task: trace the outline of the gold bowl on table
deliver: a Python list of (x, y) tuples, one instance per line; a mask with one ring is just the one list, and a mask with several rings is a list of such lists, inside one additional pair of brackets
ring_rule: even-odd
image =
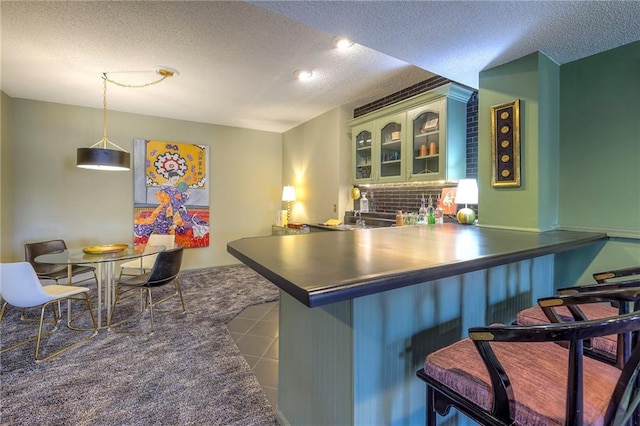
[(87, 254), (99, 254), (116, 253), (124, 250), (128, 248), (128, 244), (107, 244), (103, 245), (90, 246), (83, 248), (83, 252)]

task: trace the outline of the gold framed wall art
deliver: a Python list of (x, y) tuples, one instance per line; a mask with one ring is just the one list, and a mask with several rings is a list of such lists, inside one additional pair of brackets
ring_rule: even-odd
[(491, 146), (492, 164), (491, 183), (493, 187), (521, 187), (520, 159), (520, 114), (519, 99), (511, 102), (498, 105), (491, 107)]

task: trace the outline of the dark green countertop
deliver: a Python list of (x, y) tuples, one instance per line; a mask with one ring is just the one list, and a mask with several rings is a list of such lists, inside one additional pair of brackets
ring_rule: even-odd
[(415, 284), (540, 256), (573, 249), (607, 239), (606, 234), (569, 231), (550, 231), (541, 233), (483, 228), (453, 224), (366, 229), (349, 232), (322, 232), (291, 236), (245, 238), (228, 243), (227, 251), (307, 306), (314, 307)]

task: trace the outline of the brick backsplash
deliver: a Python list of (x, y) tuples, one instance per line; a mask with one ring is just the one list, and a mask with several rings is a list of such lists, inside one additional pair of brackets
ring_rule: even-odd
[[(442, 188), (446, 186), (455, 186), (455, 184), (447, 185), (419, 184), (381, 184), (369, 186), (359, 186), (361, 193), (367, 193), (367, 197), (370, 201), (370, 211), (386, 213), (394, 213), (398, 210), (409, 212), (417, 212), (420, 207), (422, 195), (427, 201), (431, 195), (434, 208), (442, 192)], [(359, 200), (354, 203), (355, 210), (360, 209)]]

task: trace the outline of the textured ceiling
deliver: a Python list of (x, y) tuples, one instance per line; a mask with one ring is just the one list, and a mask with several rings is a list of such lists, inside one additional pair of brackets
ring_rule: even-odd
[(626, 44), (640, 40), (640, 1), (502, 1), (273, 1), (253, 3), (324, 31), (338, 33), (366, 46), (472, 87), (478, 88), (478, 75), (480, 71), (511, 61), (537, 51), (541, 52), (558, 64), (563, 64)]
[[(559, 65), (640, 39), (640, 2), (590, 2), (462, 1), (390, 2), (337, 1), (245, 2), (200, 1), (122, 2), (109, 1), (71, 2), (2, 1), (0, 5), (2, 54), (1, 89), (11, 97), (102, 108), (102, 72), (110, 72), (111, 78), (131, 85), (153, 80), (155, 66), (164, 65), (178, 69), (181, 75), (142, 90), (108, 86), (108, 109), (114, 110), (278, 132), (289, 129), (339, 105), (359, 106), (431, 77), (431, 72), (476, 88), (479, 71), (540, 50)], [(347, 35), (359, 43), (346, 52), (337, 51), (330, 42), (335, 35)], [(294, 80), (294, 69), (313, 68), (316, 78), (304, 83)]]
[[(282, 132), (340, 105), (361, 105), (433, 76), (424, 70), (362, 46), (355, 46), (346, 53), (339, 52), (332, 44), (333, 34), (323, 32), (245, 2), (7, 2), (1, 2), (2, 22), (2, 89), (8, 96), (100, 108), (102, 104), (102, 73), (107, 71), (114, 80), (135, 85), (156, 78), (154, 73), (115, 73), (123, 71), (153, 71), (158, 64), (179, 69), (180, 75), (153, 87), (133, 90), (109, 85), (107, 95), (108, 109), (254, 129)], [(295, 80), (293, 72), (301, 68), (312, 68), (316, 78), (304, 83)]]

